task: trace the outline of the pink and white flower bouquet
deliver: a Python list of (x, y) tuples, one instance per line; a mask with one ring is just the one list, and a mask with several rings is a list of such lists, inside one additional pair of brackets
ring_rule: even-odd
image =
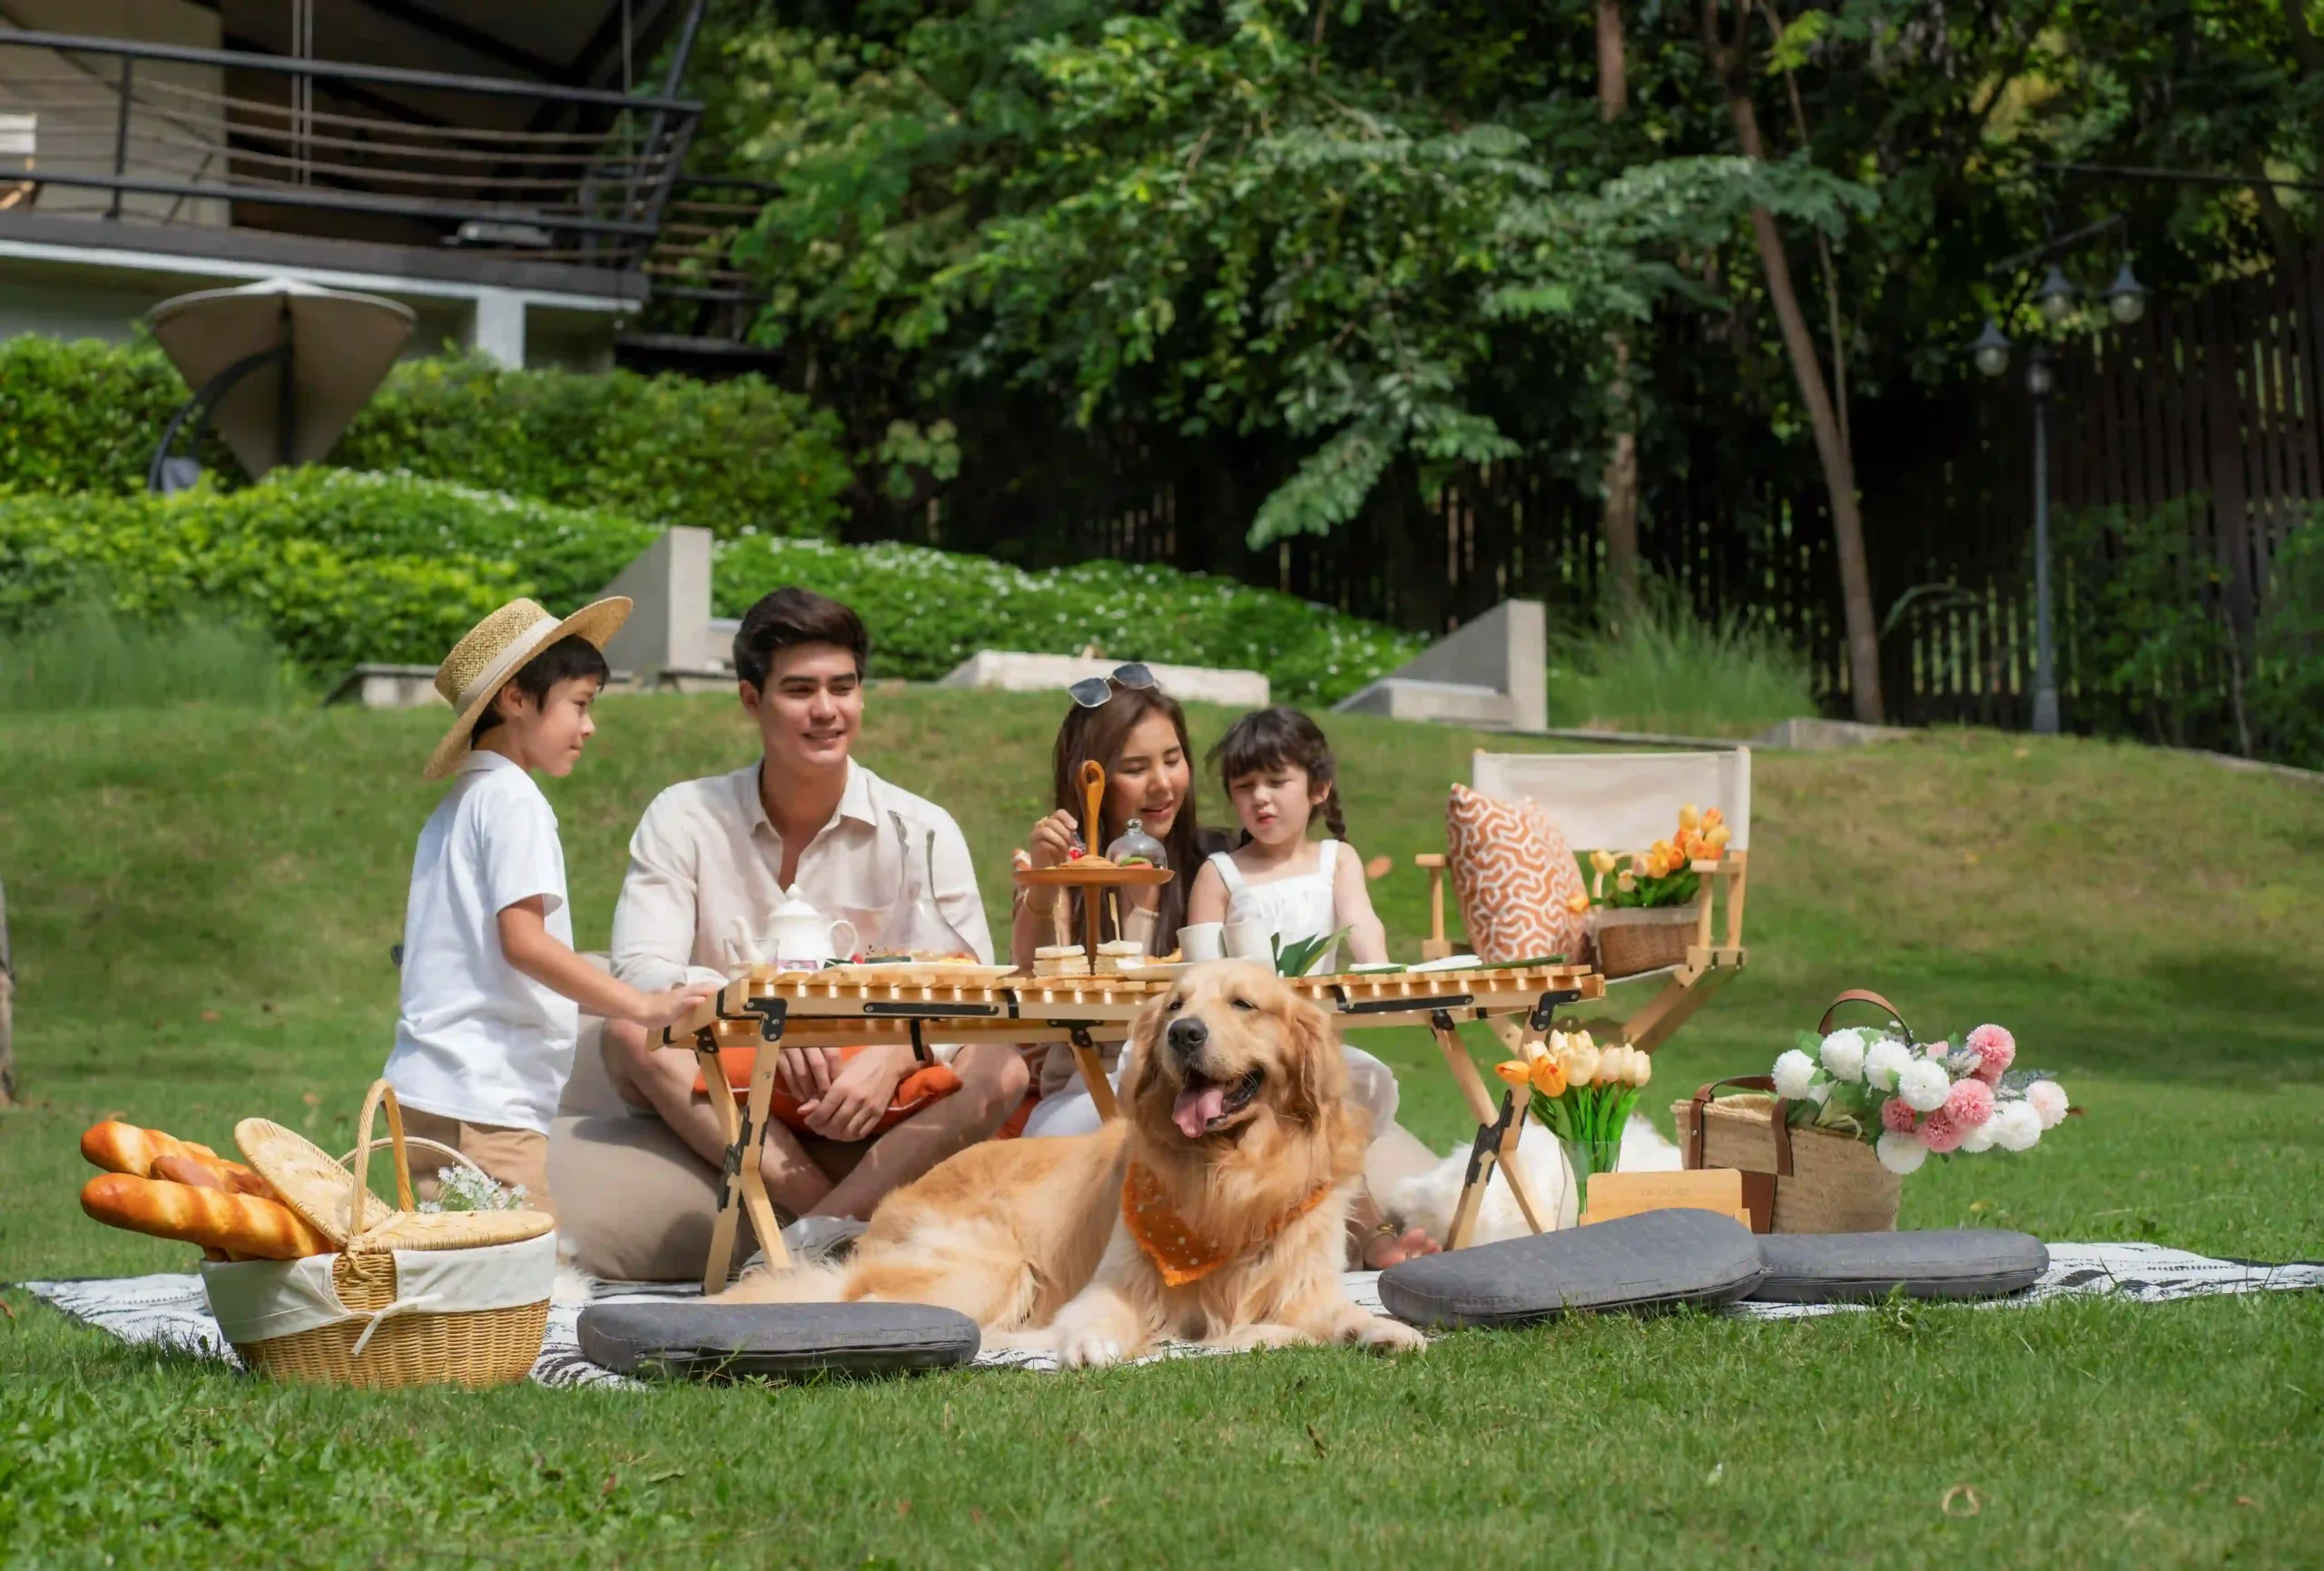
[(1915, 1171), (1929, 1156), (2029, 1151), (2073, 1111), (2062, 1085), (2043, 1072), (2017, 1069), (2015, 1039), (2003, 1026), (1983, 1023), (1959, 1039), (1919, 1044), (1897, 1021), (1886, 1027), (1842, 1027), (1821, 1037), (1802, 1032), (1797, 1047), (1779, 1055), (1772, 1068), (1776, 1092), (1787, 1102), (1787, 1122), (1853, 1136), (1873, 1145), (1883, 1167), (1900, 1175)]

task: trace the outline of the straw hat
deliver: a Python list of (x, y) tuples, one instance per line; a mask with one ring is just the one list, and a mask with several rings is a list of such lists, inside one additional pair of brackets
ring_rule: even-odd
[(632, 610), (632, 599), (615, 595), (595, 602), (560, 621), (531, 598), (517, 599), (491, 613), (463, 637), (441, 664), (433, 683), (438, 693), (458, 713), (457, 721), (429, 757), (424, 774), (429, 780), (446, 776), (470, 750), (473, 727), (502, 687), (536, 655), (568, 635), (577, 635), (601, 649)]

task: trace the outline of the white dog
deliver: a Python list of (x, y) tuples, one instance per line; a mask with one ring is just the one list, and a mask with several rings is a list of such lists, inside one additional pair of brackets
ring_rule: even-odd
[[(1400, 1227), (1418, 1226), (1441, 1245), (1447, 1239), (1470, 1159), (1471, 1146), (1464, 1142), (1436, 1166), (1393, 1183), (1378, 1198), (1384, 1213)], [(1530, 1120), (1521, 1132), (1518, 1156), (1535, 1198), (1558, 1218), (1552, 1226), (1570, 1229), (1577, 1222), (1571, 1168), (1553, 1133)], [(1525, 1236), (1530, 1232), (1507, 1181), (1497, 1168), (1491, 1176), (1470, 1242), (1476, 1244)], [(1618, 1166), (1623, 1171), (1678, 1171), (1682, 1166), (1679, 1150), (1642, 1117), (1634, 1117), (1626, 1126)]]

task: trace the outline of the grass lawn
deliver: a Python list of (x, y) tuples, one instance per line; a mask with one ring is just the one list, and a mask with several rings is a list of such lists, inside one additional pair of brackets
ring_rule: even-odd
[[(0, 1326), (0, 1537), (11, 1564), (1488, 1564), (2073, 1563), (2313, 1562), (2324, 1537), (2324, 1295), (2288, 1294), (2138, 1309), (2083, 1301), (2024, 1311), (1906, 1308), (1790, 1324), (1610, 1319), (1451, 1338), (1400, 1363), (1313, 1349), (1059, 1378), (980, 1373), (803, 1387), (364, 1396), (270, 1388), (88, 1333), (12, 1290)], [(1841, 987), (1876, 987), (1932, 1032), (1997, 1019), (2090, 1110), (2027, 1155), (1934, 1162), (1905, 1183), (1904, 1226), (2014, 1226), (2056, 1240), (2140, 1239), (2270, 1260), (2324, 1253), (2324, 794), (2129, 747), (1947, 732), (1855, 754), (1757, 758), (1749, 971), (1660, 1054), (1653, 1109), (1717, 1074), (1760, 1072)], [(98, 1227), (79, 1215), (77, 1132), (106, 1112), (218, 1143), (252, 1112), (306, 1128), (336, 1150), (389, 1041), (409, 847), (436, 793), (417, 776), (438, 716), (192, 710), (0, 719), (0, 848), (22, 986), (16, 1040), (26, 1106), (0, 1119), (0, 1275), (13, 1278), (184, 1269), (190, 1250)], [(1001, 911), (1007, 854), (1039, 806), (1054, 701), (915, 689), (875, 694), (862, 756), (960, 815)], [(751, 738), (730, 700), (614, 701), (576, 776), (555, 784), (582, 943), (605, 942), (631, 825), (662, 784), (743, 762)], [(1411, 853), (1442, 847), (1442, 793), (1484, 736), (1334, 716), (1354, 844), (1403, 866), (1374, 889), (1398, 954), (1413, 953), (1426, 914)], [(1423, 1036), (1373, 1036), (1405, 1074), (1406, 1121), (1442, 1150), (1461, 1132), (1456, 1102)]]

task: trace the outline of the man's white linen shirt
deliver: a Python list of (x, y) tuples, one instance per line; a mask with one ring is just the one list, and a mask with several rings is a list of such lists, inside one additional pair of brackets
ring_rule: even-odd
[[(778, 880), (786, 847), (764, 812), (755, 763), (730, 774), (692, 780), (666, 789), (649, 805), (631, 840), (629, 867), (613, 922), (613, 974), (640, 990), (659, 992), (688, 979), (723, 982), (744, 958), (740, 934), (764, 950), (773, 913), (787, 897)], [(986, 963), (992, 962), (992, 943), (966, 839), (950, 814), (851, 760), (840, 805), (798, 856), (795, 882), (801, 894), (826, 918), (850, 920), (863, 945), (874, 944), (911, 884), (890, 814), (901, 817), (920, 883), (925, 884), (928, 834), (934, 831), (933, 894), (943, 915)]]
[(409, 893), (401, 971), (399, 1017), (384, 1073), (403, 1105), (468, 1122), (547, 1131), (574, 1062), (579, 1019), (576, 1003), (516, 970), (507, 960), (497, 924), (500, 911), (536, 895), (543, 899), (547, 932), (570, 946), (571, 921), (557, 820), (546, 796), (523, 766), (497, 753), (481, 749), (469, 753), (419, 835)]

